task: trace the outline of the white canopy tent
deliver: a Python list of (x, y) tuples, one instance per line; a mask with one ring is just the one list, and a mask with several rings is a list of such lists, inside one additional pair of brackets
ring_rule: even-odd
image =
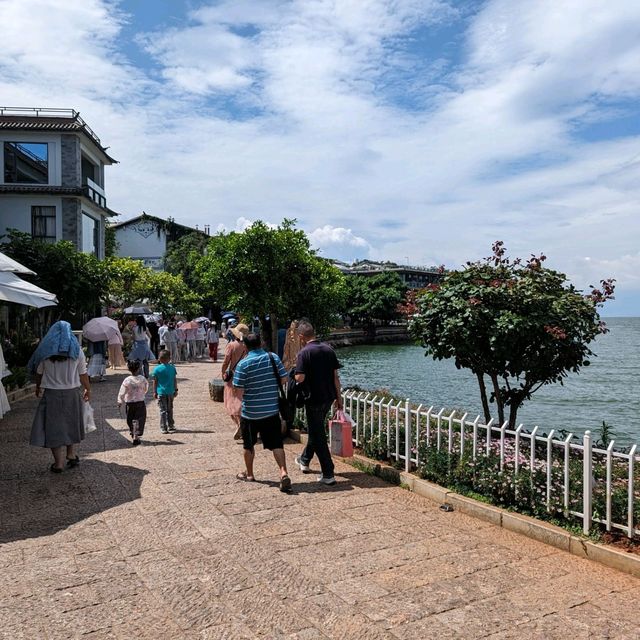
[(25, 274), (35, 275), (35, 272), (34, 272), (18, 262), (0, 252), (0, 272), (9, 272)]
[(10, 302), (40, 308), (57, 305), (57, 300), (56, 296), (35, 285), (20, 278), (16, 273), (27, 274), (33, 274), (35, 273), (23, 265), (0, 252), (0, 301)]
[(50, 293), (39, 287), (22, 279), (13, 273), (7, 272), (0, 272), (0, 301), (4, 301), (40, 308), (57, 305), (57, 299), (55, 294)]

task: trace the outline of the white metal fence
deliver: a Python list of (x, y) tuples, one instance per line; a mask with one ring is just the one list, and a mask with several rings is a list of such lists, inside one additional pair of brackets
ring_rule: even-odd
[(360, 391), (346, 390), (342, 393), (345, 409), (354, 420), (353, 439), (355, 446), (365, 447), (374, 443), (389, 461), (403, 464), (406, 471), (428, 469), (420, 456), (434, 451), (446, 453), (449, 461), (494, 463), (493, 471), (503, 479), (510, 479), (518, 492), (517, 480), (527, 473), (537, 478), (538, 490), (530, 493), (539, 508), (580, 519), (585, 534), (589, 533), (594, 522), (604, 525), (607, 531), (620, 530), (632, 538), (640, 533), (636, 526), (640, 517), (640, 499), (636, 494), (636, 487), (640, 484), (637, 445), (633, 445), (627, 453), (615, 450), (613, 441), (604, 449), (595, 447), (591, 432), (587, 430), (581, 438), (570, 433), (559, 439), (554, 429), (544, 435), (537, 426), (529, 433), (521, 424), (514, 430), (508, 428), (508, 424), (483, 423), (479, 415), (470, 421), (468, 414), (460, 415), (454, 411), (412, 405), (409, 399), (398, 401)]

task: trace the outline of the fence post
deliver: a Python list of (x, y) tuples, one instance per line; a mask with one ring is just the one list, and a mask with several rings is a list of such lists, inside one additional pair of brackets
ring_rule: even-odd
[(487, 432), (486, 445), (486, 456), (488, 457), (490, 454), (490, 449), (492, 434), (492, 428), (494, 421), (492, 417), (488, 423), (487, 422), (486, 428)]
[(536, 446), (536, 437), (539, 427), (536, 425), (530, 435), (531, 439), (530, 463), (531, 477), (531, 481), (533, 484), (533, 476), (535, 464), (536, 454), (535, 450)]
[(520, 465), (520, 446), (521, 432), (523, 428), (523, 424), (521, 422), (516, 429), (515, 434), (515, 445), (514, 468), (514, 494), (516, 498), (518, 495), (518, 477)]
[(420, 436), (420, 425), (422, 404), (420, 404), (416, 411), (416, 441), (415, 439), (416, 445), (416, 467), (420, 466), (419, 465), (419, 458)]
[(378, 437), (380, 442), (380, 446), (382, 446), (382, 411), (384, 403), (384, 398), (383, 396), (380, 400), (378, 408)]
[(411, 416), (409, 399), (406, 399), (405, 404), (405, 470), (407, 473), (410, 472), (411, 466)]
[(451, 454), (453, 449), (453, 416), (455, 415), (455, 411), (452, 411), (448, 417), (448, 453)]
[(564, 514), (567, 518), (569, 514), (570, 498), (570, 443), (573, 438), (573, 434), (569, 433), (564, 442)]
[(460, 434), (460, 458), (463, 459), (464, 455), (465, 433), (466, 420), (469, 413), (465, 413), (462, 417), (460, 421), (460, 425), (461, 429)]
[(583, 439), (583, 534), (589, 535), (592, 521), (592, 442), (591, 431), (587, 430), (584, 434)]
[(609, 533), (611, 530), (612, 508), (612, 465), (613, 461), (612, 454), (614, 443), (613, 439), (607, 447), (606, 468), (606, 529)]
[(434, 407), (431, 405), (427, 412), (426, 417), (426, 434), (427, 446), (430, 446), (431, 427), (430, 423), (431, 419), (431, 415)]
[(371, 441), (373, 439), (374, 431), (374, 410), (375, 402), (377, 399), (377, 395), (374, 395), (374, 396), (371, 402), (370, 423), (370, 437)]
[(500, 470), (502, 471), (504, 468), (504, 458), (505, 436), (505, 431), (508, 426), (508, 421), (505, 421), (500, 429)]
[(635, 535), (634, 514), (634, 468), (637, 445), (634, 444), (629, 453), (629, 463), (628, 486), (628, 537), (632, 539)]
[(403, 401), (399, 401), (395, 408), (395, 434), (396, 438), (395, 445), (395, 456), (396, 462), (400, 460), (399, 443), (400, 436), (399, 419), (399, 408)]
[(444, 408), (442, 408), (436, 416), (437, 438), (436, 437), (437, 443), (437, 451), (440, 451), (441, 447), (441, 428), (442, 416), (444, 412)]
[(547, 485), (546, 490), (547, 512), (551, 512), (551, 496), (552, 474), (552, 440), (554, 433), (553, 428), (548, 435), (547, 442)]
[(367, 393), (363, 400), (362, 423), (361, 427), (362, 427), (361, 431), (363, 440), (363, 444), (366, 440), (366, 428), (367, 410), (368, 400), (371, 394)]
[(473, 434), (472, 453), (472, 457), (475, 462), (477, 455), (477, 437), (478, 427), (480, 416), (478, 415), (473, 423)]
[(393, 403), (393, 399), (390, 399), (386, 406), (386, 422), (387, 458), (390, 458), (390, 432), (391, 428), (390, 415), (390, 408)]

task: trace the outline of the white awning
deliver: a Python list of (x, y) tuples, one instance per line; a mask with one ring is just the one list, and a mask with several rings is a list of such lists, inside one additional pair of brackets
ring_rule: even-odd
[(57, 299), (55, 295), (46, 291), (35, 285), (24, 280), (13, 273), (5, 271), (0, 271), (0, 301), (10, 302), (39, 308), (57, 305)]
[(0, 272), (11, 272), (18, 273), (35, 275), (35, 272), (34, 272), (18, 262), (1, 252), (0, 253)]

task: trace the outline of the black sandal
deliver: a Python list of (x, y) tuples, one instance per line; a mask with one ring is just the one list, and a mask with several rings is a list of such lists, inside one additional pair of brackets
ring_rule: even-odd
[(74, 457), (76, 458), (67, 459), (67, 465), (70, 469), (71, 468), (78, 466), (80, 461), (78, 456)]
[(51, 472), (56, 473), (58, 474), (63, 472), (63, 469), (59, 468), (56, 467), (55, 464), (51, 464), (50, 469)]

